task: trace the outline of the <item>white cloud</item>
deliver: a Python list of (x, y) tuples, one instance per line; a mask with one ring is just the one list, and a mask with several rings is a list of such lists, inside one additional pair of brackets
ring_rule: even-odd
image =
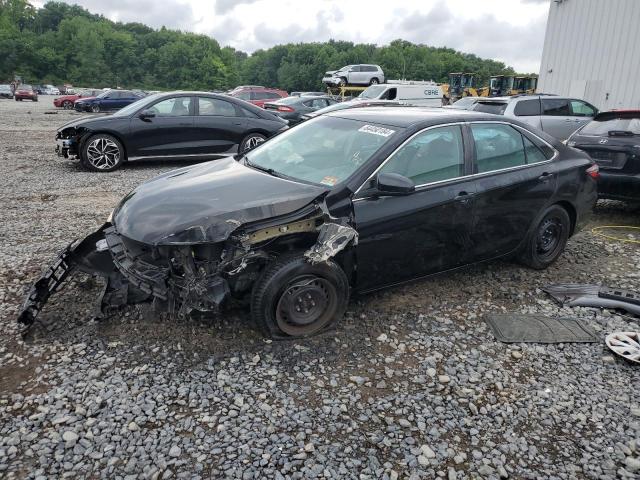
[(382, 45), (399, 38), (435, 46), (445, 46), (484, 57), (502, 61), (522, 72), (538, 72), (541, 55), (549, 0), (483, 0), (469, 9), (469, 0), (395, 0), (390, 3), (377, 3), (370, 0), (317, 0), (313, 2), (297, 0), (214, 0), (140, 0), (132, 4), (127, 0), (68, 0), (115, 20), (140, 22), (155, 27), (166, 26), (210, 35), (222, 45), (230, 45), (238, 49), (249, 52), (287, 42), (326, 41), (331, 39), (370, 43)]

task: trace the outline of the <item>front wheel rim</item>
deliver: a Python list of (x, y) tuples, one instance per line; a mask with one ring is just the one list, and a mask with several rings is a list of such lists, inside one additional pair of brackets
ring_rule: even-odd
[(116, 166), (120, 160), (120, 149), (116, 143), (109, 139), (105, 138), (98, 138), (91, 141), (88, 146), (86, 151), (87, 155), (87, 159), (90, 164), (97, 169), (102, 170), (107, 170)]
[(293, 336), (309, 335), (321, 329), (329, 323), (337, 311), (338, 299), (337, 290), (331, 282), (324, 278), (313, 275), (301, 275), (293, 279), (285, 286), (276, 306), (276, 322), (279, 328), (286, 334)]
[(92, 111), (96, 113), (99, 112), (99, 106), (95, 105), (96, 106), (92, 106)]
[(543, 258), (550, 257), (554, 255), (561, 242), (564, 227), (562, 221), (558, 218), (552, 217), (544, 220), (539, 226), (536, 239), (536, 251), (539, 256)]

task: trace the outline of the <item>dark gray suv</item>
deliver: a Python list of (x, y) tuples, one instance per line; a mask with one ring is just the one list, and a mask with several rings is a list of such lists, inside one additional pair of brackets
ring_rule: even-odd
[(515, 118), (541, 130), (552, 136), (561, 140), (565, 140), (579, 128), (591, 121), (598, 111), (594, 106), (582, 100), (552, 95), (518, 95), (509, 97), (480, 98), (471, 110)]

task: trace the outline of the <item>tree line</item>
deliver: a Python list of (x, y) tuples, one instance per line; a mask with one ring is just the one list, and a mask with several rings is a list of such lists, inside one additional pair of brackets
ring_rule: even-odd
[(513, 69), (500, 62), (446, 48), (437, 48), (397, 39), (386, 46), (332, 40), (320, 43), (285, 44), (259, 50), (250, 55), (227, 46), (223, 47), (214, 39), (205, 35), (162, 28), (154, 29), (140, 23), (114, 22), (100, 15), (93, 14), (80, 6), (52, 1), (38, 9), (25, 0), (0, 0), (0, 83), (8, 82), (18, 75), (26, 82), (59, 85), (65, 83), (83, 86), (137, 88), (153, 90), (191, 89), (202, 90), (225, 90), (240, 84), (254, 84), (278, 87), (288, 91), (322, 89), (321, 78), (326, 70), (335, 70), (347, 64), (368, 63), (380, 64), (387, 78), (447, 82), (449, 72), (475, 72), (481, 82), (486, 83), (490, 75), (514, 73)]

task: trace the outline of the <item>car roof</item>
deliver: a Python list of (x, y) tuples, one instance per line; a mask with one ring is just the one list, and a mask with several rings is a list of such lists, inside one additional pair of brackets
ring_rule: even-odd
[(465, 110), (445, 109), (437, 107), (393, 106), (369, 106), (367, 107), (344, 109), (326, 113), (326, 116), (336, 117), (405, 128), (415, 125), (422, 125), (450, 123), (464, 121), (494, 120), (505, 121), (501, 118), (499, 119), (494, 115)]

